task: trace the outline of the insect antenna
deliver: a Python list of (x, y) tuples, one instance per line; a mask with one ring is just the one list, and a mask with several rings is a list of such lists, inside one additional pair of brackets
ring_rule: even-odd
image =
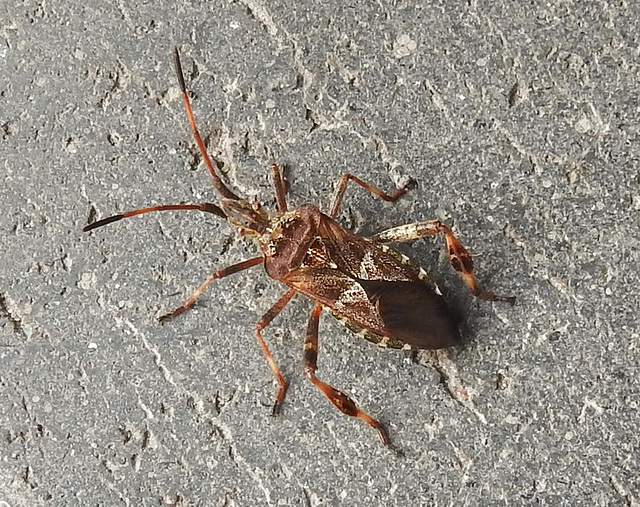
[(187, 204), (157, 206), (133, 210), (127, 212), (102, 219), (88, 225), (83, 228), (83, 232), (87, 232), (99, 227), (103, 226), (122, 219), (137, 215), (158, 211), (189, 210), (197, 210), (214, 214), (226, 220), (227, 217), (221, 208), (216, 205), (210, 203), (192, 204), (191, 205)]
[(178, 47), (174, 45), (174, 64), (182, 94), (188, 119), (194, 134), (195, 139), (204, 161), (213, 179), (213, 184), (216, 189), (224, 198), (234, 200), (239, 200), (239, 197), (232, 192), (223, 182), (216, 172), (213, 164), (197, 127), (191, 106), (186, 87), (182, 68), (179, 55)]

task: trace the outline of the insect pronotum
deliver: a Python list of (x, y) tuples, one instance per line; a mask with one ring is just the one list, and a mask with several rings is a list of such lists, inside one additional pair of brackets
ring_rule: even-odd
[(239, 232), (255, 239), (261, 255), (214, 272), (184, 303), (159, 319), (163, 321), (177, 316), (191, 307), (213, 281), (252, 267), (262, 264), (270, 277), (287, 285), (288, 289), (258, 321), (256, 329), (257, 340), (279, 385), (272, 413), (277, 413), (283, 402), (288, 385), (262, 336), (262, 332), (298, 292), (315, 301), (309, 320), (303, 348), (303, 374), (343, 413), (360, 419), (376, 429), (382, 441), (389, 445), (388, 433), (381, 423), (360, 409), (349, 396), (317, 378), (318, 324), (323, 306), (350, 328), (376, 344), (392, 348), (435, 349), (450, 347), (460, 342), (458, 330), (437, 287), (429, 281), (424, 271), (411, 265), (409, 259), (387, 247), (384, 243), (407, 241), (438, 234), (444, 235), (451, 265), (460, 273), (470, 290), (479, 298), (514, 303), (515, 298), (499, 296), (479, 288), (474, 277), (471, 256), (446, 225), (436, 220), (404, 225), (383, 231), (367, 240), (345, 229), (335, 220), (347, 186), (350, 180), (386, 201), (395, 201), (407, 191), (406, 186), (389, 195), (348, 173), (341, 177), (327, 214), (311, 203), (289, 211), (286, 199), (286, 186), (279, 167), (274, 164), (270, 167), (275, 193), (277, 211), (269, 214), (257, 204), (242, 199), (229, 189), (216, 172), (196, 125), (185, 83), (177, 47), (174, 47), (174, 63), (188, 119), (197, 144), (220, 198), (218, 203), (164, 205), (134, 210), (100, 220), (83, 227), (85, 232), (125, 218), (156, 211), (183, 210), (198, 210), (216, 215), (236, 226)]

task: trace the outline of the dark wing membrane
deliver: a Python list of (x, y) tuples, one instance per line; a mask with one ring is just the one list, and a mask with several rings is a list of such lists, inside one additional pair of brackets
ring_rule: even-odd
[(381, 280), (358, 280), (359, 284), (364, 288), (371, 302), (375, 305), (384, 324), (388, 331), (390, 336), (412, 346), (424, 349), (437, 349), (450, 347), (459, 343), (460, 339), (458, 329), (450, 315), (444, 299), (421, 281), (396, 281), (392, 282)]

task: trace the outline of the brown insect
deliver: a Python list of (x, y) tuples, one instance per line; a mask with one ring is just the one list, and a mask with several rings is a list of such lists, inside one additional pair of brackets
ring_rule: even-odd
[(321, 212), (318, 207), (308, 204), (290, 211), (285, 198), (286, 186), (279, 168), (275, 163), (270, 169), (275, 191), (277, 212), (269, 214), (257, 204), (240, 198), (226, 186), (216, 172), (196, 125), (182, 71), (178, 50), (174, 47), (174, 62), (188, 118), (200, 151), (213, 179), (213, 185), (222, 197), (216, 205), (211, 203), (167, 205), (138, 209), (103, 219), (83, 227), (85, 232), (124, 218), (156, 211), (179, 210), (198, 210), (217, 215), (237, 227), (239, 232), (255, 239), (261, 255), (216, 271), (180, 306), (160, 318), (161, 321), (174, 317), (190, 308), (213, 281), (262, 263), (270, 277), (290, 287), (257, 323), (256, 336), (279, 386), (273, 409), (275, 415), (284, 399), (288, 384), (281, 373), (262, 336), (262, 331), (282, 310), (297, 292), (315, 301), (308, 324), (303, 350), (304, 374), (343, 413), (360, 419), (375, 428), (384, 444), (390, 443), (387, 432), (381, 423), (360, 409), (350, 397), (317, 378), (318, 325), (321, 309), (325, 307), (350, 328), (376, 344), (392, 348), (435, 349), (450, 347), (460, 342), (459, 332), (439, 291), (421, 268), (413, 267), (407, 257), (388, 248), (384, 243), (408, 241), (440, 233), (444, 235), (451, 264), (459, 272), (470, 289), (478, 298), (514, 303), (515, 298), (499, 296), (479, 288), (473, 275), (473, 264), (470, 254), (441, 221), (425, 221), (388, 229), (367, 240), (345, 229), (335, 219), (348, 184), (351, 180), (385, 201), (394, 201), (406, 192), (406, 186), (389, 195), (350, 174), (345, 174), (340, 180), (327, 214)]

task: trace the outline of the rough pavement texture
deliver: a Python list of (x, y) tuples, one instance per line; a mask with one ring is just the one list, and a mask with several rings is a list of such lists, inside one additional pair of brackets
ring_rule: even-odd
[[(0, 506), (233, 505), (638, 506), (640, 501), (639, 241), (640, 185), (638, 3), (604, 1), (498, 2), (239, 1), (190, 2), (72, 1), (1, 3), (0, 7)], [(193, 311), (160, 327), (155, 318), (179, 304), (215, 269), (256, 255), (253, 245), (215, 217), (193, 212), (155, 214), (119, 222), (90, 234), (80, 232), (87, 221), (149, 204), (210, 201), (216, 198), (189, 131), (171, 64), (171, 45), (179, 44), (197, 118), (212, 150), (226, 163), (225, 179), (242, 195), (273, 205), (266, 167), (275, 160), (289, 167), (290, 203), (327, 203), (338, 176), (349, 171), (387, 190), (413, 177), (418, 186), (392, 206), (355, 187), (348, 190), (340, 221), (363, 235), (406, 222), (439, 217), (450, 225), (474, 255), (479, 281), (490, 290), (518, 296), (516, 307), (475, 300), (448, 266), (440, 238), (398, 247), (430, 270), (460, 318), (466, 345), (442, 355), (420, 354), (414, 364), (405, 352), (379, 350), (323, 315), (318, 373), (386, 424), (402, 458), (383, 447), (370, 427), (341, 415), (300, 373), (301, 348), (310, 302), (298, 296), (264, 333), (291, 386), (281, 417), (268, 417), (276, 386), (253, 335), (255, 322), (284, 290), (257, 268), (215, 283)]]

